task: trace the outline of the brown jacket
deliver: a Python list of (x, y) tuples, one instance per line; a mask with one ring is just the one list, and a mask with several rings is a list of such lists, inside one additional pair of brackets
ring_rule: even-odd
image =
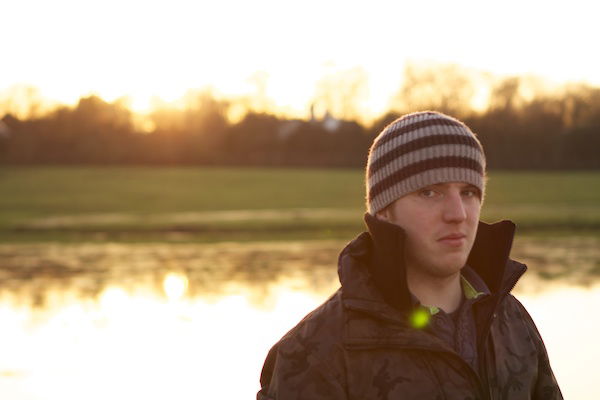
[(492, 225), (481, 223), (468, 263), (485, 284), (488, 293), (473, 302), (469, 311), (472, 316), (473, 335), (463, 335), (476, 343), (476, 363), (469, 362), (428, 327), (416, 328), (410, 321), (417, 309), (407, 288), (402, 253), (404, 233), (400, 227), (375, 219), (367, 214), (365, 218), (369, 229), (346, 246), (339, 258), (340, 289), (284, 336), (269, 352), (260, 379), (262, 388), (257, 395), (257, 400), (332, 399), (436, 399), (504, 399), (562, 399), (562, 395), (552, 372), (543, 342), (529, 314), (510, 292), (525, 270), (526, 266), (508, 258), (514, 232), (514, 224), (505, 221)]

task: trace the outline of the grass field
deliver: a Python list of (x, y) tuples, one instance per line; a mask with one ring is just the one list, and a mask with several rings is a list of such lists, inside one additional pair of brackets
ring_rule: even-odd
[[(255, 240), (318, 238), (348, 238), (362, 230), (362, 214), (364, 209), (363, 170), (212, 168), (200, 168), (28, 167), (24, 168), (5, 168), (0, 171), (0, 240), (5, 241), (79, 241), (83, 240), (184, 241)], [(600, 172), (499, 172), (491, 172), (482, 218), (487, 221), (510, 219), (516, 222), (521, 233), (539, 234), (552, 233), (600, 234)]]

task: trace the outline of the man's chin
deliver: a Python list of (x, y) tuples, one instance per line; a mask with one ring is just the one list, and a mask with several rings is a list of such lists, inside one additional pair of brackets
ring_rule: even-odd
[(465, 266), (466, 262), (466, 257), (457, 257), (448, 260), (442, 264), (438, 264), (436, 268), (442, 276), (451, 276), (461, 271), (464, 266)]

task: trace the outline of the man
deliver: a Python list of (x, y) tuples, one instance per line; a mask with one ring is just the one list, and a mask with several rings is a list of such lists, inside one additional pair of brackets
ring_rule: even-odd
[(485, 190), (485, 157), (480, 143), (468, 127), (458, 120), (437, 112), (419, 112), (399, 118), (381, 132), (370, 149), (366, 175), (368, 211), (364, 217), (369, 231), (360, 235), (341, 252), (338, 266), (341, 288), (323, 304), (308, 315), (270, 350), (263, 368), (258, 399), (462, 399), (563, 399), (552, 371), (543, 342), (527, 310), (509, 293), (527, 267), (508, 258), (515, 228), (513, 223), (505, 221), (490, 225), (478, 221)]

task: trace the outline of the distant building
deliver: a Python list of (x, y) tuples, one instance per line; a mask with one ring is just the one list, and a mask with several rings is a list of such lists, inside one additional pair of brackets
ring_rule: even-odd
[(318, 124), (322, 126), (325, 130), (331, 133), (339, 129), (342, 123), (342, 121), (333, 117), (328, 110), (326, 111), (324, 117), (320, 120), (315, 116), (314, 107), (314, 103), (310, 108), (310, 123), (314, 124)]
[(278, 128), (277, 135), (280, 140), (285, 140), (291, 136), (301, 128), (304, 124), (308, 124), (313, 127), (317, 126), (329, 133), (333, 133), (342, 127), (343, 121), (335, 118), (327, 110), (324, 116), (320, 119), (315, 116), (314, 105), (311, 105), (310, 112), (310, 117), (309, 121), (301, 120), (297, 119), (284, 121), (278, 124)]
[(330, 132), (334, 132), (338, 130), (341, 126), (342, 125), (342, 121), (333, 117), (328, 111), (327, 111), (322, 121), (320, 122), (326, 131)]

